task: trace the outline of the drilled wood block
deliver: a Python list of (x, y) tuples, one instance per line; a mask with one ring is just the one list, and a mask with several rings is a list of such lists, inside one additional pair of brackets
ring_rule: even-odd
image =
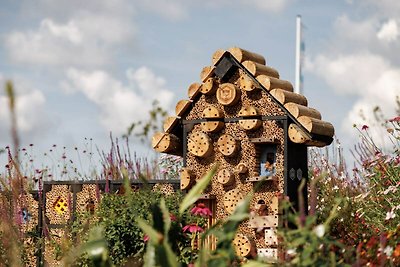
[(270, 229), (265, 229), (265, 244), (269, 246), (277, 246), (278, 244), (278, 240), (277, 229), (275, 228), (268, 228)]
[(217, 175), (218, 182), (219, 182), (223, 185), (228, 186), (233, 184), (234, 182), (234, 176), (233, 172), (228, 169), (229, 168), (224, 168), (219, 171)]
[(207, 79), (201, 87), (200, 90), (200, 92), (206, 95), (211, 95), (215, 94), (217, 89), (218, 89), (218, 84), (215, 78), (211, 77)]
[[(212, 121), (203, 122), (201, 123), (201, 127), (205, 132), (214, 133), (220, 131), (224, 126), (224, 122), (219, 120), (210, 120)], [(203, 118), (208, 119), (219, 119), (223, 118), (223, 111), (215, 106), (209, 105), (203, 111)]]
[(188, 143), (188, 151), (192, 154), (198, 157), (206, 157), (212, 154), (213, 149), (211, 141), (208, 135), (204, 133), (200, 132), (194, 132), (189, 136)]
[(279, 215), (272, 215), (260, 216), (256, 215), (254, 216), (250, 216), (248, 224), (250, 228), (268, 228), (281, 226), (280, 223), (280, 219)]
[(229, 83), (224, 83), (219, 86), (216, 93), (216, 96), (219, 103), (225, 106), (232, 106), (236, 104), (240, 99), (241, 94), (239, 89), (233, 84)]
[(226, 156), (230, 157), (234, 155), (238, 150), (239, 149), (238, 144), (234, 137), (232, 135), (224, 134), (225, 135), (221, 135), (217, 142), (217, 148), (219, 152)]
[(252, 117), (254, 118), (239, 120), (239, 125), (245, 130), (255, 130), (259, 128), (262, 124), (262, 121), (259, 119), (253, 117), (259, 115), (259, 113), (258, 109), (253, 106), (244, 106), (239, 112), (239, 116), (244, 117)]
[(235, 245), (235, 250), (237, 255), (243, 257), (248, 257), (251, 253), (254, 247), (250, 239), (245, 235), (238, 233), (240, 234), (237, 234), (233, 241), (234, 247)]
[(234, 188), (234, 189), (227, 191), (224, 195), (224, 204), (225, 210), (229, 213), (227, 214), (232, 214), (235, 209), (237, 205), (243, 198), (243, 196), (240, 191), (239, 188)]
[(192, 183), (194, 179), (192, 171), (189, 168), (185, 167), (186, 168), (182, 168), (180, 175), (181, 181), (180, 179), (180, 184), (181, 190), (184, 190), (189, 189), (189, 188)]
[(274, 260), (278, 259), (278, 249), (276, 248), (259, 248), (261, 249), (257, 249), (257, 256), (262, 259), (270, 259)]
[(176, 105), (175, 109), (176, 115), (176, 116), (180, 117), (186, 113), (190, 107), (192, 103), (192, 101), (190, 100), (180, 100)]

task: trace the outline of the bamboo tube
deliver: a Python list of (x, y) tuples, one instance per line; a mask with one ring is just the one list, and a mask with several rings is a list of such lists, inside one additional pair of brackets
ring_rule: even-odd
[(281, 103), (284, 104), (291, 102), (296, 103), (303, 106), (307, 106), (307, 99), (302, 95), (295, 93), (287, 91), (280, 89), (274, 89), (270, 91), (270, 92), (273, 97)]
[(233, 47), (228, 50), (240, 63), (241, 63), (248, 60), (256, 62), (265, 66), (266, 62), (265, 58), (261, 55), (236, 47)]
[(217, 90), (216, 96), (219, 103), (226, 106), (231, 106), (236, 104), (240, 99), (240, 95), (241, 95), (240, 91), (234, 84), (228, 83), (223, 83), (225, 84), (221, 84)]
[(285, 80), (281, 80), (276, 78), (265, 75), (261, 74), (263, 75), (259, 75), (255, 78), (264, 86), (264, 88), (270, 91), (271, 90), (277, 88), (287, 91), (293, 92), (293, 86), (290, 82)]
[(169, 133), (173, 128), (174, 127), (176, 126), (179, 121), (180, 120), (176, 117), (170, 116), (166, 118), (163, 125), (164, 132)]
[(319, 111), (315, 109), (311, 108), (296, 104), (297, 103), (287, 103), (283, 106), (296, 118), (297, 118), (301, 116), (306, 116), (321, 120), (321, 115)]
[(263, 75), (265, 75), (279, 79), (279, 75), (278, 71), (271, 67), (263, 65), (260, 64), (252, 61), (245, 61), (241, 64), (254, 76)]
[(180, 142), (179, 138), (172, 134), (166, 133), (158, 132), (156, 133), (155, 133), (152, 139), (152, 146), (156, 151), (161, 153), (178, 152), (181, 146), (181, 142)]
[(212, 77), (214, 72), (215, 68), (214, 66), (207, 66), (203, 68), (200, 74), (200, 79), (203, 83), (204, 82), (209, 78)]
[(200, 92), (206, 95), (211, 95), (215, 94), (216, 91), (218, 87), (216, 80), (214, 78), (210, 77), (204, 83), (200, 89)]
[(212, 57), (212, 64), (215, 65), (220, 59), (225, 52), (225, 50), (221, 49), (217, 49), (219, 50), (215, 51)]
[(199, 83), (193, 83), (188, 87), (188, 91), (187, 89), (189, 99), (192, 100), (194, 98), (200, 93), (202, 85)]
[(334, 128), (332, 124), (328, 122), (313, 118), (305, 116), (302, 116), (298, 118), (299, 123), (301, 123), (309, 132), (325, 136), (333, 137), (334, 133)]
[(188, 110), (192, 103), (192, 101), (188, 100), (181, 100), (176, 104), (175, 111), (177, 116), (180, 117)]

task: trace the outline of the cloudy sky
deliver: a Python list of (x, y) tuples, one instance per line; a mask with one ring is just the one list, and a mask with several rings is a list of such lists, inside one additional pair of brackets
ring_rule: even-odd
[[(281, 78), (294, 82), (295, 34), (295, 17), (301, 13), (305, 27), (306, 59), (304, 93), (309, 100), (309, 105), (321, 111), (323, 119), (333, 123), (338, 137), (347, 149), (351, 147), (354, 134), (353, 123), (360, 123), (360, 109), (367, 116), (374, 106), (379, 105), (389, 119), (395, 115), (395, 97), (400, 94), (400, 0), (335, 0), (330, 1), (308, 0), (141, 0), (57, 0), (0, 0), (0, 87), (9, 79), (14, 82), (18, 96), (17, 101), (18, 123), (23, 146), (34, 143), (37, 154), (47, 150), (54, 144), (70, 147), (81, 146), (85, 138), (92, 138), (100, 149), (109, 149), (109, 132), (121, 137), (132, 122), (146, 117), (153, 101), (157, 98), (172, 115), (174, 105), (180, 98), (186, 98), (187, 85), (198, 81), (201, 68), (210, 64), (213, 52), (218, 49), (238, 46), (265, 55), (268, 64), (280, 72)], [(0, 90), (0, 147), (10, 144), (9, 117), (4, 90)], [(132, 147), (147, 153), (140, 144), (133, 142)]]

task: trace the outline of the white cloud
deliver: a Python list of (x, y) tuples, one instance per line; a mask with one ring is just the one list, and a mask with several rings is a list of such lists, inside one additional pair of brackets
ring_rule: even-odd
[(102, 126), (108, 131), (112, 131), (117, 134), (125, 133), (126, 130), (132, 122), (145, 119), (149, 116), (148, 112), (151, 108), (152, 102), (158, 99), (163, 108), (169, 108), (173, 97), (173, 93), (165, 88), (165, 80), (155, 75), (152, 71), (145, 67), (142, 67), (136, 70), (128, 69), (126, 73), (129, 85), (125, 85), (111, 76), (107, 72), (100, 70), (87, 72), (75, 69), (68, 69), (67, 74), (69, 87), (82, 92), (89, 100), (96, 104), (100, 111), (99, 119)]
[(269, 12), (278, 12), (282, 11), (285, 7), (287, 7), (290, 1), (291, 0), (241, 0), (242, 4), (252, 6), (258, 9), (258, 8)]
[(120, 14), (96, 13), (84, 10), (75, 13), (70, 16), (66, 22), (58, 22), (51, 18), (46, 18), (42, 19), (37, 29), (33, 29), (22, 31), (13, 31), (5, 36), (5, 46), (9, 53), (10, 58), (17, 63), (23, 63), (44, 65), (79, 66), (101, 66), (106, 64), (110, 64), (114, 52), (118, 46), (126, 45), (133, 40), (135, 32), (135, 26), (132, 22), (131, 17), (126, 14)]
[[(360, 125), (365, 124), (372, 125), (376, 122), (373, 110), (377, 105), (388, 120), (395, 115), (396, 105), (395, 98), (400, 95), (400, 68), (392, 65), (382, 57), (368, 52), (361, 52), (357, 54), (335, 55), (328, 56), (326, 55), (319, 55), (313, 62), (312, 68), (308, 69), (324, 79), (331, 88), (344, 95), (354, 95), (358, 98), (342, 122), (342, 130), (347, 134), (355, 133), (351, 126), (354, 124)], [(376, 139), (380, 139), (377, 134)]]
[(398, 38), (399, 34), (399, 31), (397, 23), (394, 19), (392, 19), (383, 24), (381, 28), (377, 34), (378, 39), (389, 43), (394, 41)]
[[(16, 83), (14, 87), (16, 96), (15, 102), (16, 104), (17, 126), (20, 133), (25, 134), (31, 134), (43, 131), (43, 127), (48, 124), (47, 117), (44, 112), (44, 107), (46, 100), (44, 95), (40, 90), (29, 88), (20, 88), (25, 86), (20, 83)], [(8, 136), (10, 126), (10, 119), (9, 100), (6, 95), (0, 95), (0, 125), (5, 126), (0, 128), (0, 136)], [(0, 77), (0, 82), (2, 88), (5, 83)], [(0, 137), (0, 141), (6, 140)]]

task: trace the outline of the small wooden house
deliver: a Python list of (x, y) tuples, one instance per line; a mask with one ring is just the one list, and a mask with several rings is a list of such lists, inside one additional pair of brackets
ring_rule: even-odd
[[(154, 134), (151, 144), (156, 151), (183, 156), (184, 167), (181, 173), (181, 189), (187, 190), (210, 169), (214, 163), (219, 162), (219, 168), (204, 196), (204, 200), (212, 208), (214, 221), (225, 218), (233, 212), (238, 202), (248, 193), (252, 191), (255, 182), (263, 180), (261, 187), (254, 195), (251, 205), (251, 217), (241, 225), (234, 241), (238, 255), (246, 257), (257, 255), (269, 257), (278, 257), (279, 242), (276, 233), (276, 228), (282, 224), (283, 220), (278, 200), (287, 195), (296, 208), (299, 208), (298, 189), (302, 179), (307, 180), (307, 148), (311, 146), (322, 147), (331, 144), (335, 128), (328, 122), (322, 121), (320, 112), (308, 106), (307, 97), (293, 92), (292, 83), (280, 79), (278, 71), (266, 65), (264, 56), (235, 47), (228, 50), (217, 50), (212, 57), (212, 66), (204, 67), (200, 75), (201, 82), (192, 84), (188, 87), (187, 98), (177, 103), (175, 116), (167, 118), (164, 124), (164, 132)], [(304, 206), (307, 207), (306, 186), (303, 192)]]

